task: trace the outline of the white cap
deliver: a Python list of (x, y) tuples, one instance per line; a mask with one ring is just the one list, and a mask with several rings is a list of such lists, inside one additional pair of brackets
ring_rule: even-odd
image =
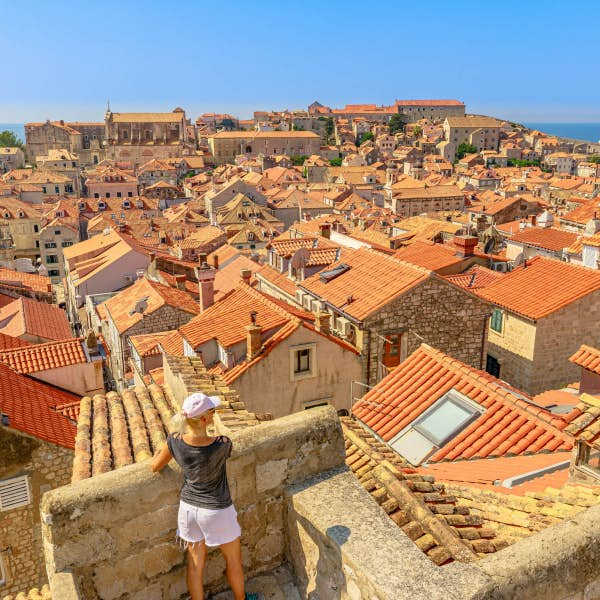
[(217, 407), (222, 403), (218, 396), (208, 396), (201, 392), (196, 392), (187, 397), (184, 401), (182, 407), (182, 412), (186, 418), (190, 418), (197, 417), (208, 411)]

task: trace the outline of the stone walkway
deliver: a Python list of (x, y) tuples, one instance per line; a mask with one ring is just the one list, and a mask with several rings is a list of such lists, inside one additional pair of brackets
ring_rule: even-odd
[[(268, 573), (260, 575), (248, 580), (246, 587), (247, 592), (263, 592), (265, 600), (302, 600), (300, 595), (296, 588), (294, 578), (289, 569), (285, 566), (281, 566)], [(227, 591), (211, 596), (211, 600), (234, 600), (231, 591)]]

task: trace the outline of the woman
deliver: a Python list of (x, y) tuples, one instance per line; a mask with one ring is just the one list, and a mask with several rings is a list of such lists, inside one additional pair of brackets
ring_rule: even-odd
[(219, 546), (227, 565), (227, 577), (236, 600), (259, 600), (258, 594), (245, 594), (240, 541), (241, 530), (237, 520), (237, 514), (231, 499), (226, 473), (226, 462), (232, 451), (232, 441), (224, 436), (212, 437), (207, 434), (207, 426), (212, 423), (215, 410), (221, 399), (200, 393), (195, 393), (186, 398), (182, 406), (182, 412), (174, 416), (172, 424), (175, 433), (168, 436), (166, 445), (151, 459), (152, 472), (160, 471), (173, 457), (182, 469), (185, 481), (181, 490), (178, 518), (178, 535), (185, 543), (188, 549), (187, 582), (192, 600), (204, 600), (203, 574), (207, 553), (207, 547)]

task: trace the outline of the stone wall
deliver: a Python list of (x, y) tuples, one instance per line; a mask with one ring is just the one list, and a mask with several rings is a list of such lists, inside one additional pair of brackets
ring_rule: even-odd
[(378, 376), (378, 361), (383, 349), (383, 340), (378, 335), (403, 331), (404, 336), (401, 355), (402, 361), (424, 342), (476, 368), (482, 368), (481, 357), (485, 355), (485, 343), (486, 319), (491, 311), (491, 306), (474, 295), (459, 288), (437, 276), (433, 276), (422, 284), (387, 305), (364, 322), (367, 329), (364, 350), (363, 382), (373, 385), (382, 378)]
[(26, 475), (29, 479), (32, 501), (29, 505), (22, 507), (0, 512), (0, 556), (7, 572), (7, 585), (0, 585), (0, 598), (34, 587), (41, 587), (47, 580), (42, 547), (39, 507), (42, 494), (49, 490), (68, 483), (71, 476), (73, 451), (0, 427), (0, 480)]
[[(129, 466), (52, 491), (44, 496), (42, 508), (46, 562), (51, 585), (58, 575), (72, 570), (81, 599), (180, 599), (185, 594), (184, 554), (174, 538), (181, 474), (173, 463), (160, 474), (152, 474), (146, 462)], [(243, 562), (248, 575), (270, 570), (284, 561), (286, 545), (284, 489), (319, 473), (344, 465), (344, 443), (340, 425), (333, 408), (323, 407), (266, 423), (231, 434), (235, 448), (228, 464), (229, 479), (242, 530)], [(223, 559), (218, 551), (210, 551), (208, 558), (205, 579), (209, 593), (225, 586)]]

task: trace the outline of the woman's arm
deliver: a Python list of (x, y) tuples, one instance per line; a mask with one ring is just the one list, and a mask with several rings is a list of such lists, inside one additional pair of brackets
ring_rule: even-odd
[(151, 459), (150, 467), (153, 472), (158, 472), (168, 464), (172, 457), (172, 455), (167, 444), (165, 444), (161, 450)]

